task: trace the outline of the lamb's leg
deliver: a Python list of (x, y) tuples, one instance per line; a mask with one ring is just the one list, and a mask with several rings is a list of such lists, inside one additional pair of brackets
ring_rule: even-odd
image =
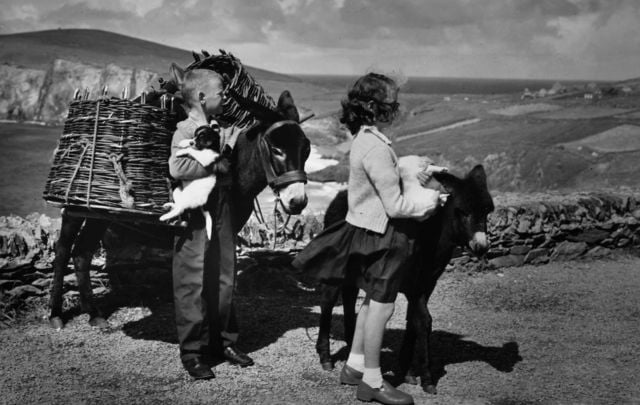
[(50, 315), (49, 319), (51, 327), (59, 330), (63, 328), (64, 324), (62, 318), (62, 294), (64, 274), (71, 255), (71, 251), (73, 244), (84, 221), (82, 218), (68, 216), (63, 210), (61, 227), (59, 236), (55, 246), (55, 257), (53, 263), (53, 279), (50, 290), (50, 299), (49, 303), (50, 311)]
[(321, 311), (319, 329), (316, 345), (316, 350), (319, 355), (321, 364), (324, 370), (333, 370), (333, 364), (330, 353), (330, 335), (332, 315), (333, 308), (341, 292), (341, 286), (321, 284), (320, 288), (321, 292)]
[(91, 261), (94, 254), (98, 247), (99, 242), (104, 234), (108, 225), (107, 221), (95, 219), (87, 219), (84, 226), (81, 231), (76, 244), (73, 250), (73, 257), (74, 265), (80, 296), (80, 303), (82, 311), (89, 314), (90, 318), (89, 323), (93, 326), (103, 327), (108, 325), (99, 309), (94, 305), (91, 285), (90, 274)]

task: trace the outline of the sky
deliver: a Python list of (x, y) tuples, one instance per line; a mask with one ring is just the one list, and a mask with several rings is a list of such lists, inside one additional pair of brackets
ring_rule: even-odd
[(333, 74), (357, 75), (372, 70), (398, 75), (436, 77), (619, 80), (640, 77), (640, 0), (55, 0), (2, 0), (0, 7), (0, 34), (63, 28), (89, 28), (100, 29), (140, 38), (187, 50), (209, 50), (214, 52), (221, 48), (231, 52), (249, 65), (282, 73)]

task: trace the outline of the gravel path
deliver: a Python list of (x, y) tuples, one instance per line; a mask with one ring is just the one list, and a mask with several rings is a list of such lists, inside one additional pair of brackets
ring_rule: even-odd
[[(321, 371), (313, 345), (317, 332), (318, 294), (296, 288), (283, 265), (276, 262), (253, 267), (239, 280), (239, 313), (242, 327), (241, 346), (252, 353), (257, 365), (245, 370), (222, 363), (215, 368), (216, 380), (193, 383), (179, 365), (169, 288), (162, 288), (160, 294), (132, 294), (106, 297), (103, 303), (110, 307), (109, 331), (89, 327), (86, 314), (73, 317), (63, 331), (54, 331), (41, 321), (44, 311), (35, 312), (10, 328), (0, 329), (0, 404), (164, 404), (355, 404), (355, 389), (337, 384), (341, 360), (333, 372)], [(538, 267), (528, 266), (481, 274), (448, 273), (443, 277), (432, 299), (435, 349), (447, 372), (440, 380), (436, 397), (423, 393), (418, 386), (401, 386), (413, 395), (417, 404), (483, 404), (584, 403), (603, 404), (640, 403), (640, 387), (637, 379), (640, 374), (640, 258), (624, 256), (612, 261), (554, 263)], [(401, 339), (406, 302), (400, 299), (385, 340), (383, 370), (391, 369)], [(341, 316), (334, 316), (335, 337), (342, 337)], [(335, 353), (345, 345), (337, 339), (332, 348)]]

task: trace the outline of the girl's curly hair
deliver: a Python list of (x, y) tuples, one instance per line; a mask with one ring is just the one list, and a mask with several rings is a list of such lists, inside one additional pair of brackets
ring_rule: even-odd
[(391, 122), (397, 116), (398, 104), (394, 99), (399, 89), (394, 80), (386, 76), (375, 73), (368, 73), (357, 80), (348, 93), (347, 98), (342, 101), (342, 115), (339, 121), (346, 125), (349, 130), (352, 134), (357, 134), (362, 125), (372, 125), (378, 122)]

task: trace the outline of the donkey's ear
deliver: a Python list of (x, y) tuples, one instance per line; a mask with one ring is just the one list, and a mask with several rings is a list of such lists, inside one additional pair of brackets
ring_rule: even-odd
[(278, 101), (277, 108), (279, 113), (288, 120), (292, 120), (296, 122), (300, 122), (299, 114), (294, 102), (293, 98), (288, 90), (284, 90), (281, 94)]
[(446, 189), (448, 193), (453, 193), (460, 183), (461, 181), (459, 178), (447, 172), (434, 172), (432, 177), (436, 180)]
[(172, 79), (176, 84), (179, 87), (181, 87), (184, 81), (184, 79), (185, 71), (176, 64), (172, 63), (170, 67), (170, 75)]
[(482, 165), (478, 164), (468, 173), (466, 177), (470, 179), (473, 179), (474, 183), (483, 188), (487, 188), (486, 178), (486, 174), (484, 169)]

